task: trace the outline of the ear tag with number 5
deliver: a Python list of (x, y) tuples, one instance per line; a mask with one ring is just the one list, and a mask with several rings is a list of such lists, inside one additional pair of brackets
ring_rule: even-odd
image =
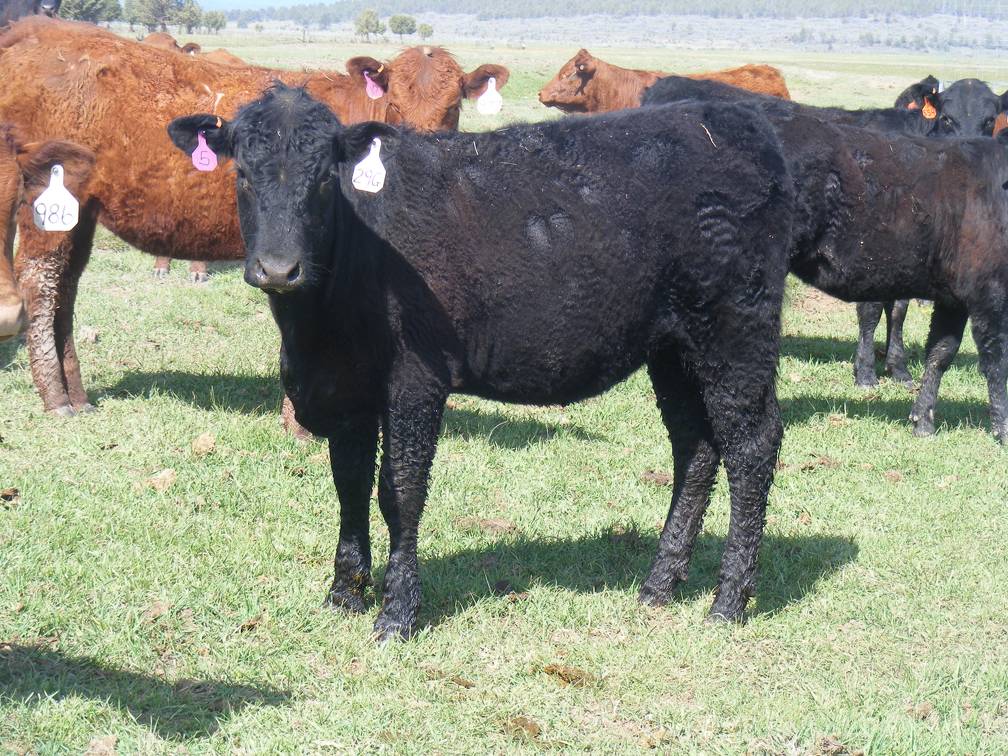
[(386, 174), (386, 170), (380, 158), (381, 140), (377, 137), (372, 140), (369, 154), (355, 166), (352, 178), (352, 184), (358, 190), (376, 194), (383, 189)]
[(503, 101), (502, 97), (496, 88), (496, 78), (490, 77), (487, 82), (487, 86), (486, 90), (477, 100), (476, 106), (479, 113), (483, 115), (493, 115), (499, 113), (502, 107)]
[(57, 164), (52, 167), (49, 186), (33, 203), (33, 215), (36, 226), (42, 230), (55, 232), (72, 230), (77, 224), (79, 215), (79, 204), (77, 200), (64, 186), (64, 170), (62, 165)]
[(218, 166), (218, 160), (216, 155), (211, 148), (207, 145), (204, 132), (200, 131), (197, 135), (198, 140), (198, 144), (192, 155), (192, 163), (197, 170), (207, 172), (212, 171)]

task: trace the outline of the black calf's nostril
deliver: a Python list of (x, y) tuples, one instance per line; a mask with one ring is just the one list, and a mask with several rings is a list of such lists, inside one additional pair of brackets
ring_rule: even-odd
[(300, 263), (297, 263), (289, 272), (287, 278), (288, 283), (292, 283), (296, 281), (301, 277), (302, 269)]

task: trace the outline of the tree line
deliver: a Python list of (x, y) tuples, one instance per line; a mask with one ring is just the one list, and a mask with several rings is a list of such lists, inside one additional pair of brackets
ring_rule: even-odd
[(474, 15), (481, 19), (563, 17), (597, 14), (616, 16), (656, 15), (699, 15), (717, 17), (756, 18), (871, 17), (886, 13), (910, 16), (941, 14), (998, 19), (1008, 18), (1008, 3), (985, 0), (821, 0), (813, 4), (805, 0), (704, 0), (703, 4), (695, 0), (580, 0), (576, 4), (565, 0), (510, 0), (506, 3), (492, 4), (482, 0), (344, 0), (340, 2), (297, 5), (288, 7), (270, 7), (254, 10), (230, 10), (227, 18), (244, 24), (273, 20), (290, 20), (305, 26), (318, 24), (323, 17), (328, 24), (354, 20), (364, 12), (370, 10), (380, 17), (429, 12)]
[(169, 25), (182, 27), (190, 34), (199, 27), (216, 34), (226, 26), (228, 17), (221, 11), (204, 12), (196, 0), (124, 0), (123, 5), (117, 0), (62, 0), (59, 15), (64, 18), (99, 24), (122, 20), (128, 22), (131, 30), (138, 26), (150, 32), (159, 30), (166, 31)]

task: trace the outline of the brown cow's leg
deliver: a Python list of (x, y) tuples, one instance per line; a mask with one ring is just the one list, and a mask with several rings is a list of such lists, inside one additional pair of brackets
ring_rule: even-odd
[(171, 257), (158, 256), (155, 261), (153, 272), (153, 276), (156, 278), (164, 278), (168, 277), (170, 271)]
[(57, 352), (62, 366), (64, 380), (71, 405), (77, 411), (94, 411), (83, 385), (73, 334), (73, 321), (79, 280), (90, 257), (95, 229), (95, 216), (83, 216), (73, 232), (73, 250), (59, 292), (54, 327), (54, 333)]
[(289, 397), (285, 395), (283, 400), (281, 412), (281, 426), (289, 433), (297, 439), (301, 441), (310, 441), (314, 436), (302, 426), (298, 422), (295, 417), (294, 407)]
[(203, 283), (208, 281), (207, 263), (204, 261), (191, 261), (189, 265), (189, 280), (193, 283)]
[[(17, 288), (14, 272), (11, 249), (0, 249), (0, 342), (19, 334), (27, 324), (27, 320), (22, 300)], [(0, 238), (0, 245), (5, 241)]]

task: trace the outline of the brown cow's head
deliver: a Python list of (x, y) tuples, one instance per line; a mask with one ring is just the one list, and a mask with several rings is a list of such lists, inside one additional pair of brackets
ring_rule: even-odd
[(424, 131), (457, 130), (462, 98), (477, 98), (486, 91), (488, 80), (494, 77), (498, 91), (504, 87), (509, 77), (508, 68), (494, 64), (484, 64), (469, 73), (464, 72), (451, 54), (442, 48), (426, 46), (409, 48), (392, 61), (389, 88), (392, 109), (398, 115), (390, 118), (390, 122), (404, 122)]
[(588, 90), (597, 71), (599, 61), (582, 47), (577, 54), (564, 64), (554, 78), (542, 88), (539, 94), (540, 102), (548, 107), (555, 107), (567, 113), (583, 113), (589, 111), (589, 99)]
[(60, 163), (64, 169), (64, 183), (69, 191), (79, 197), (80, 189), (89, 177), (95, 161), (93, 152), (74, 144), (60, 141), (37, 142), (19, 145), (12, 130), (0, 125), (0, 342), (18, 334), (26, 324), (25, 314), (15, 284), (10, 266), (15, 232), (15, 216), (22, 201), (32, 201), (48, 187), (52, 166)]
[(345, 64), (349, 75), (367, 94), (372, 99), (377, 99), (387, 94), (389, 87), (389, 66), (369, 56), (360, 56), (349, 59)]

